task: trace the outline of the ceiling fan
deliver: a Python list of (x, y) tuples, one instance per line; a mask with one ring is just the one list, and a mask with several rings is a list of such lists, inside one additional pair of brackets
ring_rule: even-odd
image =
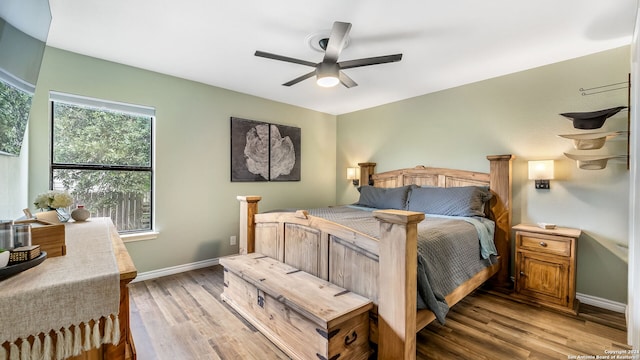
[(402, 58), (402, 54), (398, 54), (365, 58), (338, 62), (338, 58), (346, 43), (348, 34), (351, 28), (351, 23), (339, 22), (334, 22), (329, 38), (324, 38), (319, 41), (319, 45), (325, 52), (322, 62), (317, 63), (274, 54), (261, 51), (256, 51), (255, 56), (299, 64), (315, 68), (314, 70), (283, 84), (285, 86), (291, 86), (309, 78), (315, 75), (317, 78), (317, 84), (324, 87), (332, 87), (341, 82), (347, 89), (358, 85), (341, 70), (359, 67), (380, 64), (400, 61)]

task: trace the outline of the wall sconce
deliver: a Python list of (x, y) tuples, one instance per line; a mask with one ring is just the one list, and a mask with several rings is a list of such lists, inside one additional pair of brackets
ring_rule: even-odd
[(554, 178), (554, 160), (542, 160), (538, 161), (528, 161), (528, 176), (529, 180), (535, 180), (535, 189), (550, 189), (550, 185), (549, 180)]
[(359, 168), (354, 167), (350, 167), (348, 168), (347, 169), (347, 178), (348, 180), (352, 180), (352, 182), (354, 186), (358, 186), (359, 184)]

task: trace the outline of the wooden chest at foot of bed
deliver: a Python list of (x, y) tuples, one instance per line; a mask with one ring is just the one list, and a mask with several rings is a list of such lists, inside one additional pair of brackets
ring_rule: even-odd
[(282, 350), (295, 359), (366, 359), (370, 356), (369, 337), (369, 310), (373, 307), (370, 300), (276, 260), (257, 253), (219, 259), (224, 268), (224, 289), (221, 299), (226, 302)]

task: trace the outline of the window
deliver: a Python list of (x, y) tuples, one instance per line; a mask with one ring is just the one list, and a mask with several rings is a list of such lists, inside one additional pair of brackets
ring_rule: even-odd
[(155, 112), (154, 108), (98, 100), (51, 92), (50, 96), (51, 102), (51, 188), (55, 190), (67, 190), (73, 197), (77, 205), (84, 205), (91, 213), (91, 217), (111, 217), (119, 232), (152, 231), (153, 199), (153, 127)]
[(0, 154), (19, 156), (20, 154), (29, 116), (34, 89), (33, 85), (27, 83), (0, 69)]

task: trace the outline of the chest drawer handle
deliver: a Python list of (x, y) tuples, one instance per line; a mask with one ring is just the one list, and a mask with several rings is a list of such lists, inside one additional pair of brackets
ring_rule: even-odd
[(521, 276), (526, 276), (526, 275), (522, 270), (520, 273)]
[(357, 334), (354, 330), (351, 335), (352, 336), (347, 335), (345, 338), (344, 342), (347, 346), (356, 341), (357, 337)]
[(539, 245), (543, 247), (547, 247), (547, 243), (542, 241), (538, 243), (540, 244)]

